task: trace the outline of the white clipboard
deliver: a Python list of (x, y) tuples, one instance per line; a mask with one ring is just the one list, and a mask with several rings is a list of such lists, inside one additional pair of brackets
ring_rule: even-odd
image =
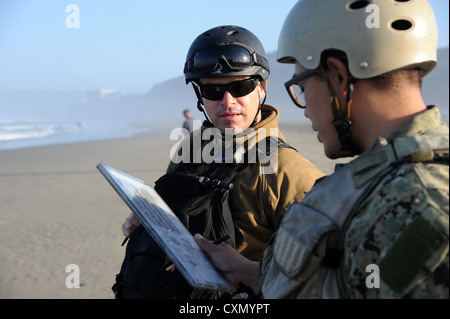
[(101, 163), (96, 166), (97, 168), (129, 207), (136, 215), (141, 223), (149, 233), (155, 240), (180, 272), (192, 287), (215, 290), (226, 291), (235, 290), (222, 276), (212, 264), (210, 260), (196, 242), (191, 234), (154, 189), (142, 181), (106, 165)]

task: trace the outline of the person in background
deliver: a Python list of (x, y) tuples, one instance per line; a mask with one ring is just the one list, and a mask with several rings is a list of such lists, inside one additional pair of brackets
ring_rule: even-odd
[(195, 120), (192, 115), (189, 109), (185, 109), (183, 112), (184, 118), (185, 116), (185, 120), (183, 123), (183, 129), (186, 129), (188, 133), (190, 133), (196, 129)]
[[(304, 111), (324, 148), (324, 153), (331, 159), (360, 155), (349, 163), (338, 167), (334, 173), (318, 182), (300, 203), (295, 203), (288, 209), (274, 238), (264, 250), (260, 265), (236, 254), (225, 244), (215, 246), (198, 234), (194, 237), (232, 284), (251, 284), (258, 295), (269, 298), (449, 298), (449, 128), (441, 119), (439, 107), (425, 104), (421, 92), (421, 79), (431, 72), (437, 63), (437, 27), (433, 12), (427, 0), (399, 1), (300, 0), (293, 8), (286, 19), (279, 38), (278, 61), (295, 65), (294, 77), (284, 84), (294, 103)], [(371, 21), (379, 18), (379, 27), (372, 27)], [(379, 12), (376, 17), (368, 17), (368, 12)], [(260, 268), (259, 281), (254, 279)]]

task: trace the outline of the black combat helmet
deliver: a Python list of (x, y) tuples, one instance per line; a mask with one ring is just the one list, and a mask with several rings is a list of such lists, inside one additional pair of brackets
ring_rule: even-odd
[(244, 76), (259, 76), (260, 80), (266, 80), (270, 72), (268, 60), (265, 55), (265, 51), (259, 39), (252, 33), (244, 28), (236, 26), (227, 25), (213, 28), (199, 35), (190, 46), (185, 63), (184, 72), (186, 79), (186, 83), (197, 80), (201, 78), (206, 78)]

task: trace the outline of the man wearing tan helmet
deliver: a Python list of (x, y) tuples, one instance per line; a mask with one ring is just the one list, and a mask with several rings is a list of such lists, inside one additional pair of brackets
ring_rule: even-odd
[[(426, 106), (421, 94), (421, 79), (436, 66), (437, 28), (433, 12), (426, 0), (400, 1), (302, 0), (295, 5), (285, 21), (279, 40), (278, 62), (295, 64), (295, 75), (285, 85), (294, 103), (305, 110), (305, 116), (309, 118), (327, 157), (331, 159), (360, 155), (348, 164), (338, 167), (335, 173), (318, 182), (301, 202), (290, 206), (275, 237), (265, 249), (262, 260), (260, 278), (254, 289), (266, 298), (449, 298), (448, 270), (449, 226), (449, 139), (448, 126), (442, 123), (438, 106)], [(226, 245), (215, 247), (197, 235), (197, 241), (231, 282), (254, 284), (247, 275), (255, 267), (233, 255)], [(371, 19), (379, 19), (375, 25)]]

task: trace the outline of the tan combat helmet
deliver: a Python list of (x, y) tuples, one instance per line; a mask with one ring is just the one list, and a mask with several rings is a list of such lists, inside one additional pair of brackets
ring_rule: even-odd
[(348, 57), (350, 73), (356, 78), (364, 79), (374, 77), (392, 71), (407, 67), (416, 66), (423, 70), (423, 77), (435, 67), (437, 59), (437, 44), (438, 36), (436, 20), (432, 9), (426, 0), (373, 0), (369, 1), (355, 0), (300, 0), (293, 8), (286, 19), (279, 38), (278, 61), (284, 63), (292, 63), (299, 62), (305, 69), (316, 69), (319, 65), (322, 51), (329, 49), (337, 49), (345, 52)]

